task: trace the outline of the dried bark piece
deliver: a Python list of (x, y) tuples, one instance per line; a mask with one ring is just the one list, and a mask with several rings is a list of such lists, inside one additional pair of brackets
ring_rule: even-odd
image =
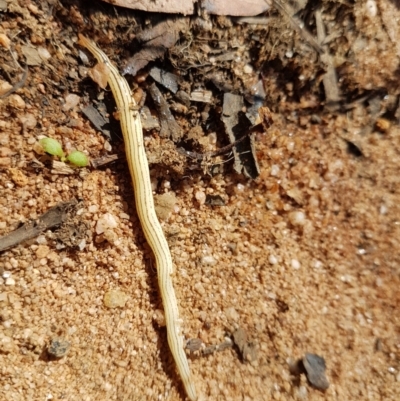
[(160, 23), (137, 35), (136, 39), (145, 44), (143, 48), (132, 57), (128, 61), (123, 71), (123, 75), (128, 74), (135, 76), (139, 70), (145, 67), (149, 62), (154, 60), (163, 56), (166, 50), (172, 47), (178, 40), (181, 32), (187, 30), (189, 27), (189, 20), (186, 18), (180, 18), (175, 20), (169, 19)]
[(158, 1), (128, 0), (102, 0), (113, 5), (119, 6), (127, 8), (141, 10), (151, 12), (176, 13), (180, 13), (185, 15), (189, 15), (193, 14), (194, 10), (194, 4), (198, 0), (162, 0)]
[(26, 240), (36, 237), (42, 232), (50, 228), (61, 225), (68, 217), (68, 213), (77, 203), (76, 199), (68, 202), (62, 202), (51, 208), (36, 220), (24, 224), (16, 230), (0, 238), (0, 251), (8, 249)]
[(88, 74), (92, 80), (100, 86), (100, 88), (104, 89), (107, 87), (108, 77), (110, 73), (110, 71), (108, 67), (105, 63), (97, 63), (94, 67), (88, 70)]
[[(332, 56), (328, 53), (326, 45), (322, 47), (325, 51), (321, 56), (321, 60), (326, 66), (326, 72), (323, 78), (323, 84), (325, 92), (326, 100), (326, 107), (331, 111), (336, 111), (339, 107), (339, 103), (341, 99), (336, 70), (334, 64), (334, 60)], [(323, 43), (326, 38), (325, 26), (323, 20), (322, 13), (323, 12), (319, 9), (315, 11), (316, 24), (318, 39), (318, 43)]]
[(186, 15), (192, 15), (194, 12), (194, 4), (199, 3), (200, 7), (210, 14), (238, 16), (250, 16), (257, 15), (268, 10), (271, 6), (272, 0), (193, 0), (161, 0), (157, 1), (129, 0), (102, 0), (114, 5), (134, 9), (152, 12), (175, 13), (180, 13)]
[(162, 94), (155, 84), (153, 83), (148, 89), (150, 95), (157, 109), (160, 121), (160, 136), (164, 138), (171, 138), (174, 142), (178, 142), (182, 137), (183, 133), (180, 127), (173, 116), (169, 108), (169, 106)]
[[(230, 93), (224, 93), (223, 114), (222, 118), (231, 143), (234, 143), (244, 137), (242, 136), (251, 129), (251, 122), (248, 120), (243, 111), (244, 103), (242, 96)], [(234, 158), (234, 170), (239, 173), (243, 173), (248, 177), (253, 179), (257, 178), (260, 173), (255, 151), (254, 138), (254, 133), (248, 137), (241, 140), (233, 150)]]
[(150, 71), (149, 73), (152, 78), (157, 82), (175, 94), (178, 90), (178, 86), (181, 80), (181, 78), (175, 74), (168, 72), (157, 67), (153, 67)]
[(211, 103), (212, 101), (212, 92), (208, 90), (194, 90), (196, 91), (192, 91), (190, 95), (190, 99), (191, 101), (207, 103)]
[(115, 161), (118, 160), (119, 156), (118, 154), (114, 154), (110, 155), (106, 155), (95, 159), (92, 159), (90, 162), (93, 168), (97, 169), (98, 168), (101, 166), (106, 165)]
[(54, 160), (52, 162), (52, 167), (51, 172), (52, 174), (69, 175), (73, 174), (77, 171), (73, 169), (65, 163), (60, 161)]
[(213, 14), (219, 15), (242, 16), (250, 16), (257, 15), (264, 12), (268, 10), (271, 6), (270, 1), (266, 0), (223, 0), (202, 0), (202, 6), (208, 13)]
[(109, 119), (107, 119), (92, 105), (88, 105), (82, 109), (82, 113), (89, 119), (96, 129), (100, 131), (109, 139), (111, 138), (110, 130), (104, 129), (105, 124), (109, 124)]

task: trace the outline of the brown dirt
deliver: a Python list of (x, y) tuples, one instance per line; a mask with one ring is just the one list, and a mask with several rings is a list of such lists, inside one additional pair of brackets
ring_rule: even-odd
[[(221, 72), (233, 91), (246, 93), (262, 71), (266, 93), (265, 103), (273, 112), (274, 125), (265, 134), (258, 134), (256, 145), (261, 174), (254, 182), (232, 172), (231, 163), (220, 157), (194, 170), (192, 161), (184, 161), (171, 140), (160, 138), (155, 130), (147, 134), (146, 144), (155, 164), (150, 167), (156, 194), (168, 193), (175, 202), (163, 223), (176, 269), (174, 280), (186, 339), (198, 338), (207, 346), (223, 343), (225, 337), (242, 327), (253, 347), (250, 362), (245, 362), (235, 347), (203, 356), (195, 354), (189, 359), (200, 400), (398, 400), (400, 396), (400, 256), (400, 227), (399, 28), (384, 16), (400, 19), (399, 1), (377, 0), (364, 3), (319, 1), (330, 41), (327, 47), (338, 75), (341, 103), (335, 113), (324, 107), (323, 67), (305, 39), (274, 11), (268, 26), (241, 25), (228, 18), (218, 17), (196, 21), (159, 65), (182, 76), (189, 91), (203, 85), (221, 98), (206, 78)], [(86, 232), (76, 241), (59, 243), (56, 232), (47, 232), (0, 255), (0, 400), (183, 400), (185, 396), (167, 344), (153, 260), (135, 212), (132, 187), (124, 158), (98, 169), (80, 169), (69, 175), (57, 174), (34, 150), (40, 134), (57, 138), (65, 148), (85, 151), (92, 158), (123, 151), (120, 137), (109, 140), (93, 128), (77, 106), (67, 110), (64, 99), (71, 93), (79, 95), (79, 107), (100, 100), (104, 94), (85, 75), (88, 69), (78, 57), (77, 32), (93, 37), (120, 68), (132, 52), (131, 42), (139, 27), (151, 26), (160, 16), (113, 8), (101, 2), (68, 1), (64, 2), (10, 1), (0, 23), (0, 33), (11, 39), (11, 48), (21, 65), (25, 66), (26, 46), (48, 50), (50, 58), (29, 67), (29, 74), (22, 88), (0, 101), (0, 235), (4, 235), (58, 203), (75, 198), (83, 201), (73, 221)], [(186, 136), (194, 126), (202, 126), (204, 134), (217, 133), (217, 142), (200, 140), (178, 144), (190, 150), (207, 151), (227, 143), (220, 121), (221, 105), (216, 99), (209, 109), (192, 102), (185, 114), (174, 113)], [(309, 351), (325, 358), (330, 389), (323, 393), (308, 385), (305, 376), (291, 376), (290, 365)], [(8, 51), (1, 52), (2, 80), (14, 85), (23, 77)], [(104, 295), (113, 288), (129, 295), (123, 307), (108, 310), (103, 303)], [(241, 55), (201, 70), (215, 48)], [(306, 7), (300, 14), (314, 35), (313, 10)], [(54, 341), (63, 345), (62, 358), (54, 358), (46, 351)], [(220, 195), (223, 206), (209, 206), (204, 195)], [(107, 212), (114, 218), (110, 227), (103, 232), (99, 226)], [(146, 89), (146, 73), (137, 82)], [(205, 112), (210, 116), (205, 125), (201, 121)], [(250, 63), (254, 72), (242, 73)]]

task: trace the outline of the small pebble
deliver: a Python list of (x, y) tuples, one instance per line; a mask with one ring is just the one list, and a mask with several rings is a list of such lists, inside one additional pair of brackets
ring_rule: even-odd
[(118, 224), (114, 216), (110, 213), (106, 213), (101, 217), (98, 219), (96, 226), (96, 234), (100, 234), (104, 233), (107, 229), (112, 229), (117, 228)]
[(104, 304), (107, 308), (111, 308), (124, 307), (128, 299), (128, 295), (124, 292), (120, 290), (114, 289), (113, 289), (106, 292), (103, 299), (104, 303)]
[(33, 114), (29, 113), (25, 113), (24, 115), (19, 116), (19, 118), (25, 129), (33, 129), (35, 128), (37, 124), (37, 120), (35, 116)]
[(240, 317), (239, 313), (238, 313), (234, 307), (227, 307), (225, 311), (226, 318), (229, 320), (238, 321)]
[(375, 0), (367, 0), (365, 4), (367, 13), (366, 14), (371, 18), (372, 18), (376, 17), (378, 10), (378, 8)]
[(289, 213), (289, 219), (292, 225), (297, 226), (302, 226), (305, 224), (306, 218), (305, 220), (305, 215), (303, 212), (299, 211), (296, 211)]
[(325, 375), (326, 366), (324, 358), (316, 354), (306, 353), (302, 361), (305, 369), (307, 378), (311, 385), (316, 388), (323, 391), (327, 390), (329, 386), (329, 382)]
[(243, 192), (245, 188), (244, 185), (239, 183), (238, 185), (237, 183), (237, 188), (236, 186), (238, 192)]
[(291, 58), (292, 58), (294, 54), (292, 50), (288, 50), (287, 52), (286, 50), (285, 56), (290, 59)]
[(45, 245), (39, 245), (35, 252), (37, 259), (41, 259), (46, 258), (50, 251), (50, 250), (49, 246)]
[(49, 347), (47, 349), (48, 354), (53, 357), (58, 358), (60, 358), (66, 355), (70, 348), (71, 344), (63, 338), (59, 337), (58, 337), (51, 339)]
[(86, 239), (82, 239), (77, 245), (80, 251), (82, 251), (86, 246)]
[(111, 152), (112, 150), (112, 148), (111, 144), (107, 141), (105, 141), (103, 146), (104, 150), (108, 151), (106, 152)]
[(299, 386), (298, 390), (297, 391), (297, 398), (300, 400), (305, 400), (307, 399), (307, 395), (308, 391), (307, 392), (307, 387), (303, 386)]
[(22, 97), (16, 94), (13, 94), (9, 96), (9, 105), (14, 108), (17, 109), (21, 110), (25, 109), (26, 105), (25, 101), (22, 98)]
[(243, 69), (243, 72), (246, 74), (251, 74), (253, 72), (253, 68), (250, 64), (246, 64)]
[(9, 38), (3, 33), (1, 33), (0, 36), (0, 45), (4, 48), (8, 50), (9, 48), (10, 50), (10, 44), (11, 42)]
[(95, 205), (90, 205), (88, 208), (88, 212), (92, 214), (96, 213), (98, 211), (99, 207), (98, 205), (94, 204)]
[(382, 204), (380, 207), (379, 212), (382, 216), (383, 215), (387, 214), (388, 210), (388, 207), (386, 205)]
[(78, 95), (74, 94), (67, 94), (65, 98), (65, 102), (63, 106), (62, 107), (63, 111), (67, 111), (71, 109), (72, 109), (78, 105), (80, 101), (80, 97)]
[(51, 54), (50, 53), (46, 48), (42, 47), (38, 47), (38, 53), (40, 57), (41, 57), (43, 61), (46, 61), (50, 59), (51, 58)]
[(278, 261), (276, 257), (277, 256), (272, 255), (271, 254), (268, 258), (269, 263), (272, 265), (274, 265), (278, 263)]
[(8, 277), (5, 282), (5, 285), (9, 286), (13, 286), (15, 285), (15, 281), (14, 278), (10, 277)]
[(211, 266), (216, 264), (217, 263), (216, 259), (212, 256), (210, 255), (206, 255), (201, 258), (201, 263), (204, 265), (211, 265)]
[(42, 245), (43, 245), (47, 244), (47, 240), (45, 235), (39, 235), (36, 239), (37, 244)]
[(7, 157), (12, 156), (16, 153), (10, 149), (10, 148), (2, 146), (1, 148), (0, 146), (0, 157)]
[(202, 191), (196, 191), (195, 196), (196, 200), (198, 201), (200, 205), (204, 205), (206, 200), (206, 196), (204, 192)]
[(12, 86), (9, 82), (8, 82), (0, 79), (0, 96), (4, 94), (13, 87)]
[(279, 166), (277, 165), (272, 165), (271, 168), (270, 175), (273, 176), (278, 176), (280, 171)]
[(21, 187), (25, 186), (29, 183), (29, 179), (28, 178), (22, 171), (17, 168), (9, 168), (8, 170), (9, 176), (13, 182), (17, 185)]
[(298, 270), (296, 269), (300, 269), (301, 265), (299, 261), (295, 259), (292, 259), (291, 262), (291, 266), (292, 268)]

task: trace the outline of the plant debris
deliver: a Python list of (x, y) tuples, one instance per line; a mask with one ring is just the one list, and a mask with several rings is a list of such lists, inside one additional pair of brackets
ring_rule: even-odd
[(243, 173), (248, 177), (253, 179), (257, 178), (260, 172), (255, 151), (254, 138), (251, 134), (247, 139), (242, 137), (245, 133), (250, 131), (251, 124), (243, 112), (244, 103), (242, 96), (229, 93), (224, 94), (223, 113), (222, 118), (231, 143), (234, 143), (242, 138), (244, 139), (232, 150), (235, 158), (234, 167), (235, 171), (239, 173)]
[(76, 199), (68, 202), (62, 202), (56, 205), (51, 208), (36, 220), (25, 223), (19, 228), (0, 238), (0, 251), (4, 251), (17, 245), (24, 241), (34, 238), (47, 229), (59, 226), (68, 219), (70, 212), (77, 204)]
[(229, 348), (232, 348), (233, 344), (232, 340), (227, 336), (224, 341), (218, 344), (206, 346), (201, 339), (197, 338), (193, 338), (188, 340), (186, 344), (186, 349), (191, 353), (200, 352), (201, 355), (205, 356), (210, 355), (216, 352), (220, 352), (225, 350)]
[(165, 54), (166, 50), (172, 47), (178, 41), (180, 32), (188, 30), (189, 19), (180, 17), (182, 18), (168, 19), (155, 25), (150, 28), (139, 33), (136, 38), (139, 42), (144, 44), (144, 47), (128, 60), (123, 71), (124, 75), (129, 74), (135, 76), (139, 70), (143, 69), (148, 63), (161, 57)]
[(177, 75), (161, 69), (157, 67), (153, 67), (149, 72), (149, 75), (157, 82), (162, 85), (173, 93), (175, 94), (178, 91), (180, 79)]
[(110, 130), (105, 128), (109, 123), (109, 118), (100, 113), (93, 105), (87, 105), (86, 107), (82, 108), (82, 112), (91, 122), (95, 127), (95, 128), (101, 132), (109, 139), (111, 138)]
[(174, 142), (178, 142), (182, 137), (183, 133), (180, 127), (177, 123), (169, 108), (169, 106), (160, 91), (154, 82), (148, 89), (150, 95), (157, 109), (160, 122), (160, 136), (163, 138), (171, 138)]

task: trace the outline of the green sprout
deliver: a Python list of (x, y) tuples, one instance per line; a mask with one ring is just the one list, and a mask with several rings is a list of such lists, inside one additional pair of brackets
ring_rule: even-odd
[(38, 141), (43, 148), (45, 152), (51, 155), (60, 157), (61, 159), (64, 158), (64, 152), (63, 152), (61, 144), (56, 140), (52, 138), (46, 137), (43, 138)]
[(65, 157), (65, 154), (60, 143), (56, 139), (45, 137), (41, 139), (40, 138), (39, 143), (45, 152), (53, 156), (59, 157), (62, 162), (68, 161), (70, 163), (78, 167), (85, 167), (89, 165), (89, 160), (87, 156), (82, 152), (76, 150), (69, 153), (67, 157)]
[(81, 167), (85, 167), (89, 164), (89, 160), (87, 156), (87, 155), (82, 152), (78, 151), (72, 151), (66, 158), (68, 161), (76, 166)]

